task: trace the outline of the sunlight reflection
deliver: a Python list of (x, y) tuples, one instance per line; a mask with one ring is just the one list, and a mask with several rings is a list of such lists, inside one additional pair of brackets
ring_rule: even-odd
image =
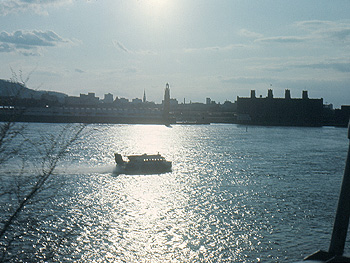
[[(42, 193), (42, 202), (35, 203), (36, 219), (44, 230), (44, 237), (63, 240), (57, 261), (82, 262), (255, 262), (260, 261), (273, 262), (290, 261), (300, 252), (299, 247), (305, 243), (304, 251), (310, 250), (315, 244), (319, 247), (328, 235), (328, 220), (334, 212), (334, 206), (326, 204), (335, 196), (336, 186), (328, 191), (330, 186), (340, 184), (341, 177), (334, 178), (334, 168), (327, 169), (331, 162), (341, 166), (337, 155), (332, 155), (329, 150), (321, 152), (319, 165), (323, 170), (320, 177), (320, 170), (313, 171), (314, 165), (308, 161), (301, 166), (289, 166), (295, 159), (308, 160), (309, 153), (301, 151), (306, 143), (321, 143), (323, 148), (330, 147), (330, 138), (333, 138), (331, 152), (346, 151), (341, 138), (342, 130), (318, 129), (322, 136), (305, 136), (305, 127), (282, 131), (292, 140), (269, 141), (262, 147), (255, 147), (261, 144), (261, 137), (267, 132), (280, 136), (281, 128), (251, 128), (250, 143), (246, 142), (246, 133), (241, 133), (239, 127), (229, 125), (187, 126), (175, 125), (171, 128), (159, 125), (90, 125), (87, 129), (102, 130), (98, 133), (92, 133), (69, 151), (71, 159), (65, 160), (53, 182), (57, 188), (48, 188)], [(114, 176), (105, 172), (107, 167), (112, 167), (114, 150), (124, 155), (159, 152), (173, 162), (173, 172), (159, 175)], [(280, 152), (275, 152), (277, 147), (284, 144), (291, 154), (286, 160), (280, 158)], [(22, 244), (33, 244), (34, 235), (29, 234)], [(46, 196), (52, 196), (52, 190), (58, 191), (52, 203), (47, 202)], [(46, 126), (35, 124), (38, 128), (57, 129), (57, 125)], [(312, 227), (308, 230), (304, 221), (313, 218)], [(50, 239), (39, 245), (50, 247)], [(4, 175), (9, 175), (5, 167), (0, 167)], [(279, 158), (278, 171), (273, 168)], [(43, 252), (48, 254), (53, 252), (49, 249)], [(321, 202), (323, 195), (328, 202)], [(9, 209), (7, 202), (2, 207)], [(319, 238), (315, 239), (314, 228)], [(311, 206), (326, 208), (321, 210)], [(300, 142), (295, 138), (303, 138)]]
[(170, 142), (168, 136), (167, 137), (168, 132), (167, 132), (169, 128), (159, 125), (148, 125), (142, 126), (142, 130), (138, 125), (128, 128), (129, 137), (128, 135), (127, 147), (129, 152), (125, 153), (126, 155), (132, 154), (141, 154), (145, 153), (152, 154), (160, 153), (165, 155)]
[[(250, 219), (254, 216), (242, 200), (248, 195), (253, 194), (245, 190), (247, 178), (240, 172), (235, 169), (235, 173), (230, 169), (222, 168), (223, 164), (234, 162), (236, 159), (223, 160), (222, 154), (216, 152), (216, 139), (211, 139), (203, 133), (203, 127), (167, 127), (159, 125), (120, 125), (111, 127), (104, 140), (109, 147), (123, 155), (160, 153), (173, 162), (173, 172), (165, 174), (144, 176), (140, 175), (132, 176), (122, 175), (114, 178), (108, 191), (103, 187), (103, 197), (99, 199), (104, 204), (108, 203), (108, 218), (102, 220), (108, 224), (105, 234), (104, 250), (114, 255), (116, 260), (126, 260), (130, 262), (161, 262), (157, 259), (182, 262), (186, 261), (224, 258), (228, 260), (234, 260), (254, 248), (251, 239), (260, 239), (253, 226), (259, 229), (259, 223), (252, 225)], [(208, 127), (204, 127), (205, 133), (209, 132)], [(232, 243), (236, 248), (232, 249)]]
[(118, 247), (122, 251), (132, 251), (137, 250), (142, 256), (143, 260), (157, 258), (157, 255), (167, 255), (169, 249), (176, 250), (182, 250), (187, 244), (183, 234), (177, 226), (185, 224), (183, 222), (186, 217), (181, 207), (186, 207), (186, 199), (181, 193), (180, 189), (176, 189), (175, 179), (169, 174), (165, 175), (124, 177), (120, 178), (125, 182), (123, 189), (120, 189), (127, 198), (127, 202), (123, 202), (123, 208), (119, 206), (119, 210), (125, 211), (122, 216), (117, 212), (114, 217), (116, 229), (112, 231), (116, 234), (122, 225), (123, 233), (123, 239), (120, 239), (120, 235), (116, 235), (114, 245)]

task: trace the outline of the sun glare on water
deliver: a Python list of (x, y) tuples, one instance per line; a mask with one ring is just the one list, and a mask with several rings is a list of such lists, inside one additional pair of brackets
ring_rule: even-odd
[(144, 154), (144, 153), (151, 154), (157, 154), (158, 152), (163, 155), (168, 156), (169, 148), (172, 145), (170, 141), (169, 134), (169, 128), (163, 125), (136, 125), (125, 127), (123, 135), (116, 135), (114, 139), (115, 142), (118, 142), (119, 136), (123, 136), (124, 138), (122, 147), (115, 145), (114, 149), (123, 155)]

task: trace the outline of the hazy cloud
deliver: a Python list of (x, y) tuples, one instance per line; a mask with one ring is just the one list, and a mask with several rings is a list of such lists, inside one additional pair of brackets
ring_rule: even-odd
[(124, 73), (129, 74), (133, 74), (138, 72), (138, 69), (133, 67), (128, 67), (130, 68), (125, 68), (121, 71)]
[(27, 11), (34, 12), (38, 14), (43, 14), (47, 15), (46, 7), (47, 8), (51, 6), (59, 6), (65, 4), (71, 3), (73, 1), (71, 0), (2, 0), (0, 3), (0, 15), (6, 15), (10, 13), (26, 12)]
[(350, 71), (350, 62), (330, 62), (328, 63), (319, 63), (300, 65), (296, 65), (293, 67), (298, 68), (303, 68), (320, 69), (331, 69), (344, 73), (349, 73)]
[(82, 70), (77, 68), (76, 70), (75, 68), (75, 72), (80, 73), (86, 73)]
[(340, 39), (338, 40), (343, 40), (350, 39), (350, 25), (348, 28), (336, 29), (331, 32), (330, 31), (330, 35), (334, 37)]
[(156, 55), (157, 53), (157, 52), (150, 50), (133, 50), (128, 48), (123, 44), (119, 41), (115, 40), (112, 41), (114, 47), (123, 51), (124, 52), (131, 54), (138, 55)]
[(260, 38), (255, 40), (256, 42), (273, 43), (299, 43), (304, 42), (308, 40), (309, 39), (305, 37), (289, 36), (277, 36), (279, 37), (274, 37)]
[(252, 38), (262, 38), (263, 36), (262, 34), (250, 31), (246, 29), (241, 29), (239, 32), (240, 35), (245, 37)]
[(232, 77), (234, 78), (230, 78), (222, 79), (221, 82), (226, 83), (243, 84), (253, 84), (270, 83), (274, 81), (270, 78), (266, 78), (248, 77)]
[(222, 46), (200, 47), (202, 48), (189, 48), (185, 49), (186, 54), (187, 53), (189, 53), (204, 52), (202, 51), (209, 52), (218, 52), (229, 51), (234, 49), (243, 48), (247, 47), (247, 45), (241, 44), (231, 44), (233, 45)]
[(0, 43), (0, 52), (11, 52), (12, 50), (10, 46), (11, 45), (9, 45), (6, 43)]
[(52, 31), (39, 31), (35, 30), (31, 31), (24, 31), (18, 30), (18, 31), (11, 33), (4, 31), (0, 33), (0, 52), (13, 52), (17, 51), (25, 55), (36, 55), (40, 54), (39, 49), (43, 47), (53, 47), (63, 43), (69, 43), (69, 40), (64, 39), (54, 32)]
[(315, 70), (319, 69), (330, 70), (334, 70), (341, 73), (346, 73), (350, 72), (350, 60), (346, 60), (343, 58), (325, 58), (321, 59), (310, 57), (304, 57), (296, 58), (288, 57), (282, 61), (279, 59), (273, 59), (269, 60), (269, 59), (262, 60), (257, 63), (252, 62), (252, 66), (247, 66), (248, 69), (253, 70), (260, 70), (274, 72), (280, 72), (287, 71), (293, 69), (306, 69)]
[(263, 37), (262, 34), (257, 33), (249, 31), (245, 29), (240, 30), (240, 35), (252, 38), (255, 38), (254, 42), (259, 43), (272, 43), (289, 44), (304, 43), (314, 41), (333, 41), (335, 40), (344, 42), (350, 40), (350, 22), (337, 22), (329, 21), (313, 20), (308, 21), (300, 21), (293, 24), (299, 29), (301, 36), (281, 36)]
[(113, 41), (114, 46), (120, 49), (125, 52), (129, 53), (129, 51), (121, 42), (117, 41)]
[(314, 20), (310, 21), (301, 21), (296, 23), (296, 26), (306, 31), (309, 31), (314, 37), (318, 35), (318, 38), (322, 38), (334, 40), (339, 40), (343, 41), (348, 39), (349, 41), (350, 39), (350, 23), (348, 22), (341, 22), (327, 21)]
[(35, 30), (30, 32), (31, 31), (22, 31), (20, 30), (13, 33), (9, 33), (4, 31), (0, 33), (0, 40), (2, 43), (6, 43), (13, 44), (17, 46), (27, 47), (30, 48), (30, 46), (54, 46), (61, 42), (66, 42), (62, 38), (52, 31), (48, 31), (44, 32)]
[(322, 20), (310, 20), (306, 21), (299, 21), (295, 23), (296, 26), (305, 30), (312, 31), (313, 31), (330, 27), (333, 27), (337, 25), (335, 22)]

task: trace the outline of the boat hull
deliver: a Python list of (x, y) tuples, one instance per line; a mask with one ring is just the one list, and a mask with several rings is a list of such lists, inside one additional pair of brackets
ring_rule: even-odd
[(165, 161), (167, 162), (155, 163), (145, 163), (141, 165), (135, 165), (128, 163), (121, 165), (117, 164), (116, 167), (116, 173), (121, 174), (133, 175), (154, 174), (160, 174), (167, 173), (172, 171), (172, 167), (171, 162)]
[(150, 155), (146, 154), (140, 155), (130, 155), (126, 157), (130, 160), (128, 161), (124, 161), (122, 156), (115, 152), (116, 169), (116, 173), (121, 174), (159, 174), (164, 173), (171, 172), (172, 165), (172, 161), (167, 161), (164, 157), (159, 154)]

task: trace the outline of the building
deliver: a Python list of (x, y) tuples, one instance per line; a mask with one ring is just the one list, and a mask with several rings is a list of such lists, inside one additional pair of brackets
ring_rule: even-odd
[(138, 98), (134, 98), (133, 100), (132, 98), (132, 103), (135, 104), (141, 104), (142, 102), (142, 100)]
[(114, 103), (119, 104), (128, 104), (129, 102), (129, 100), (125, 98), (119, 98), (117, 96), (114, 102)]
[(273, 91), (269, 88), (267, 98), (258, 97), (258, 99), (255, 94), (255, 90), (251, 90), (251, 96), (248, 98), (237, 97), (237, 119), (238, 123), (252, 124), (257, 125), (267, 125), (290, 126), (322, 126), (323, 106), (323, 99), (309, 99), (307, 90), (302, 92), (302, 98), (296, 98), (298, 99), (291, 98), (290, 90), (286, 89), (284, 98), (273, 98)]
[(99, 97), (97, 97), (96, 98), (95, 93), (88, 93), (87, 95), (85, 94), (80, 94), (80, 100), (82, 104), (90, 105), (97, 104), (99, 101)]
[(113, 103), (114, 98), (113, 100), (113, 94), (109, 93), (104, 95), (104, 99), (103, 102), (106, 103)]
[(332, 124), (336, 126), (347, 127), (350, 121), (350, 105), (342, 105), (340, 109), (335, 109), (333, 112), (333, 119), (331, 124)]
[(170, 106), (173, 107), (178, 105), (178, 103), (177, 99), (171, 98), (170, 101)]

